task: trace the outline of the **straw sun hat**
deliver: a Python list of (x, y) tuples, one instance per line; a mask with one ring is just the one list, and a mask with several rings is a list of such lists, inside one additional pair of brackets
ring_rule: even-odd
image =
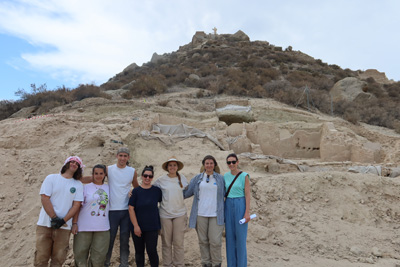
[(172, 156), (172, 157), (167, 160), (167, 161), (162, 164), (162, 168), (166, 171), (168, 171), (167, 166), (169, 162), (176, 162), (178, 166), (178, 170), (179, 172), (182, 168), (183, 170), (184, 164), (180, 161), (175, 158), (177, 157)]

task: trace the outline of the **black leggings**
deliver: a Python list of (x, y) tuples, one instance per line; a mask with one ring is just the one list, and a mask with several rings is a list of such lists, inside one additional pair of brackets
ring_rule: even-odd
[(138, 267), (143, 267), (145, 263), (145, 249), (146, 249), (149, 259), (151, 267), (159, 267), (159, 259), (157, 251), (158, 235), (158, 230), (154, 231), (143, 231), (141, 237), (136, 236), (132, 230), (132, 234), (135, 250), (135, 262)]

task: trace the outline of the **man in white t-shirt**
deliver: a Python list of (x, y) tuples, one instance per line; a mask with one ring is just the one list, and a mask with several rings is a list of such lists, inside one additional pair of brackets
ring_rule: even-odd
[(43, 182), (40, 191), (42, 206), (37, 224), (36, 233), (36, 250), (34, 260), (34, 266), (48, 266), (49, 259), (51, 261), (51, 266), (62, 266), (66, 258), (68, 249), (72, 224), (72, 218), (79, 209), (83, 198), (83, 184), (79, 181), (82, 176), (83, 168), (82, 160), (76, 156), (71, 156), (66, 159), (60, 173), (48, 175)]
[(135, 188), (139, 186), (137, 178), (137, 173), (135, 169), (127, 165), (130, 158), (130, 150), (126, 147), (122, 147), (117, 152), (117, 164), (112, 165), (107, 167), (108, 182), (110, 190), (110, 209), (109, 213), (110, 225), (110, 244), (106, 259), (105, 266), (109, 266), (115, 239), (119, 228), (120, 230), (120, 267), (128, 267), (129, 253), (129, 245), (130, 231), (129, 227), (130, 221), (128, 208), (129, 196), (131, 189), (131, 185)]

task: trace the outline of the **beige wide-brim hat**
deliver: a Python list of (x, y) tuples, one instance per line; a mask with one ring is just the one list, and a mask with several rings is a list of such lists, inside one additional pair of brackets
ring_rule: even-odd
[(175, 158), (177, 157), (171, 157), (171, 158), (167, 160), (167, 161), (162, 164), (162, 168), (166, 171), (168, 172), (167, 166), (169, 162), (176, 162), (178, 166), (178, 170), (179, 172), (182, 168), (183, 170), (184, 164), (180, 161)]
[[(214, 167), (214, 171), (219, 174), (221, 174), (219, 166), (218, 165)], [(203, 173), (205, 170), (204, 166), (202, 165), (200, 169), (200, 173)]]

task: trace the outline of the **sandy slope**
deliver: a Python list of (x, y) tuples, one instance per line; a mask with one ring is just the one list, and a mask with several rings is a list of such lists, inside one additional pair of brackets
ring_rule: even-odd
[[(196, 99), (191, 95), (170, 95), (130, 101), (120, 100), (89, 99), (53, 110), (51, 116), (28, 120), (8, 119), (0, 122), (0, 158), (2, 174), (0, 181), (0, 209), (2, 215), (0, 219), (0, 256), (1, 266), (31, 266), (35, 247), (35, 226), (40, 208), (39, 188), (46, 175), (58, 172), (65, 158), (70, 155), (79, 155), (87, 167), (84, 174), (90, 174), (91, 167), (96, 163), (115, 164), (115, 153), (120, 145), (111, 140), (122, 141), (133, 150), (131, 165), (139, 169), (148, 163), (157, 166), (156, 176), (163, 174), (160, 165), (168, 156), (175, 155), (186, 164), (182, 172), (189, 179), (199, 171), (201, 160), (206, 154), (215, 155), (224, 173), (228, 169), (223, 163), (228, 151), (222, 151), (208, 139), (190, 138), (165, 144), (157, 140), (145, 140), (137, 135), (143, 130), (149, 130), (153, 122), (187, 123), (211, 134), (221, 134), (226, 127), (215, 116), (213, 98)], [(288, 173), (272, 174), (259, 167), (264, 165), (263, 160), (252, 160), (240, 157), (242, 168), (250, 173), (252, 189), (252, 213), (257, 213), (259, 217), (249, 224), (248, 247), (249, 266), (311, 266), (400, 266), (400, 179), (337, 171), (337, 167), (327, 171), (301, 173), (290, 169)], [(339, 126), (346, 127), (372, 141), (381, 143), (385, 150), (385, 164), (399, 164), (397, 151), (400, 137), (389, 130), (366, 126), (351, 126), (340, 120), (319, 114), (302, 115), (305, 111), (293, 112), (293, 120), (304, 115), (315, 121), (333, 121)], [(200, 266), (196, 232), (192, 229), (186, 233), (186, 266)], [(253, 100), (260, 105), (269, 105), (274, 112), (279, 112), (279, 108), (290, 109), (270, 100)], [(185, 201), (189, 210), (193, 200), (189, 199)], [(283, 119), (290, 122), (290, 115)], [(68, 264), (73, 260), (70, 254)], [(308, 164), (314, 160), (307, 159)]]

